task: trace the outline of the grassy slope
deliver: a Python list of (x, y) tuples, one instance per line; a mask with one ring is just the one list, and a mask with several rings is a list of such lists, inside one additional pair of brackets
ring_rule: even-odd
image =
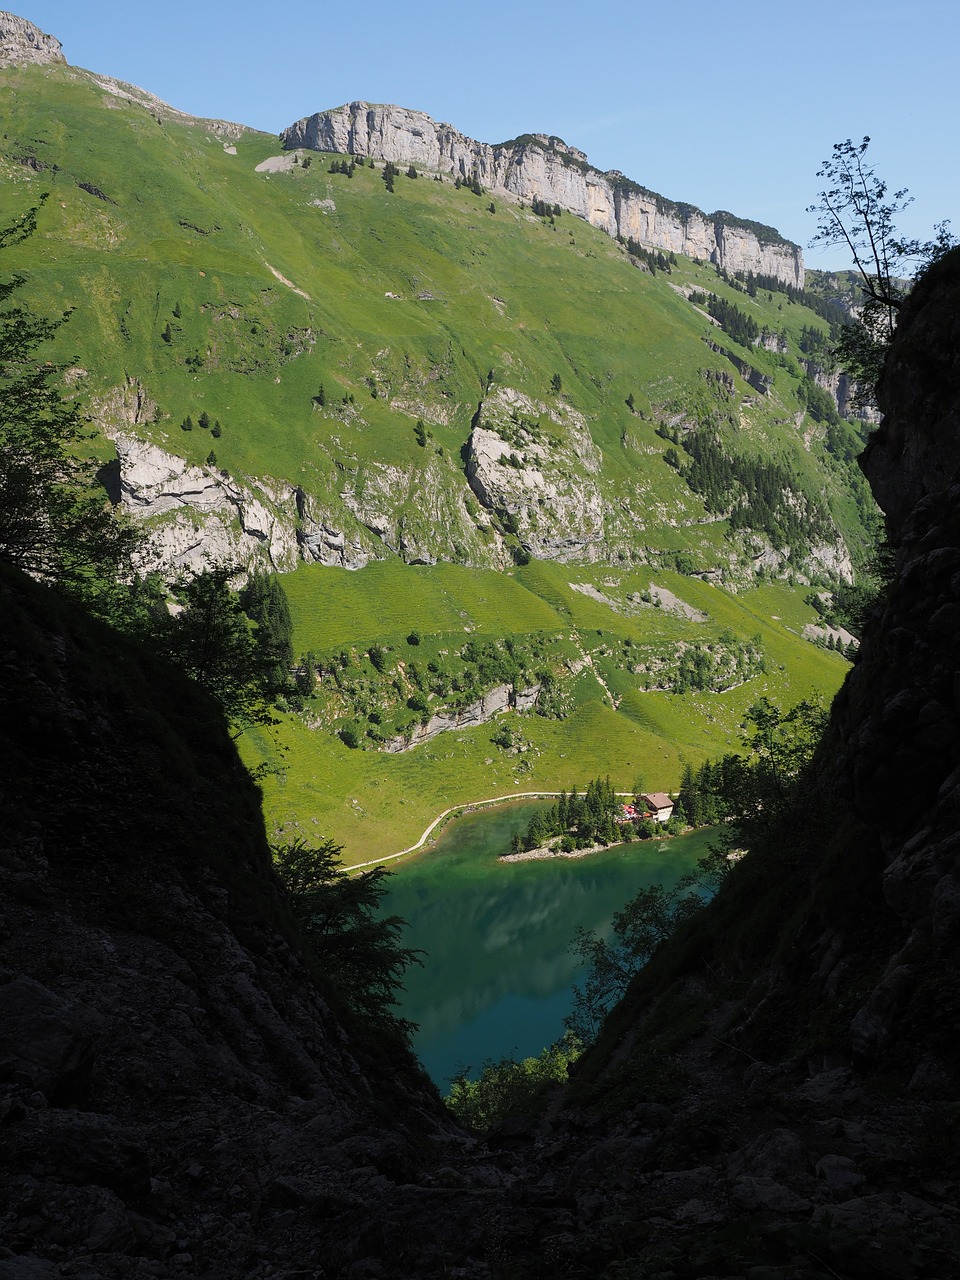
[[(630, 788), (639, 775), (648, 788), (676, 787), (683, 766), (737, 748), (737, 729), (746, 708), (764, 694), (785, 706), (818, 693), (830, 699), (848, 667), (843, 659), (800, 640), (801, 625), (815, 616), (795, 589), (775, 583), (738, 595), (680, 575), (536, 563), (508, 574), (482, 573), (448, 565), (410, 569), (391, 561), (353, 574), (337, 569), (303, 568), (287, 579), (299, 648), (328, 653), (350, 643), (360, 650), (375, 640), (393, 647), (400, 658), (427, 658), (438, 646), (451, 649), (468, 637), (543, 632), (568, 638), (591, 655), (625, 637), (644, 645), (708, 641), (727, 629), (743, 640), (761, 636), (768, 671), (723, 694), (643, 692), (640, 680), (620, 671), (607, 685), (623, 699), (615, 712), (598, 680), (585, 669), (574, 682), (571, 714), (561, 721), (507, 713), (530, 745), (520, 756), (503, 753), (490, 741), (495, 725), (440, 735), (427, 744), (399, 755), (349, 749), (331, 734), (307, 729), (300, 717), (284, 716), (278, 726), (246, 735), (245, 751), (252, 764), (279, 762), (279, 771), (263, 778), (267, 810), (276, 829), (335, 835), (350, 863), (393, 852), (416, 840), (436, 814), (451, 805), (510, 792), (584, 785), (592, 776), (608, 773), (619, 788)], [(570, 588), (570, 582), (587, 582), (615, 601), (649, 586), (652, 579), (707, 615), (707, 622), (692, 622), (648, 607), (629, 617)], [(409, 628), (423, 628), (425, 641), (414, 652), (404, 642)]]
[[(711, 267), (683, 262), (669, 279), (634, 269), (618, 244), (568, 214), (552, 225), (503, 200), (489, 213), (489, 199), (427, 179), (397, 179), (395, 196), (387, 193), (378, 171), (360, 168), (353, 179), (328, 174), (323, 157), (283, 174), (257, 174), (254, 166), (279, 150), (273, 137), (248, 132), (233, 155), (201, 124), (158, 123), (142, 107), (112, 98), (77, 72), (23, 67), (0, 73), (6, 136), (0, 215), (9, 217), (43, 188), (53, 193), (37, 238), (21, 250), (34, 298), (51, 306), (76, 307), (80, 318), (63, 333), (62, 348), (89, 370), (88, 390), (101, 392), (129, 375), (141, 378), (162, 412), (153, 434), (197, 462), (211, 446), (205, 433), (178, 431), (179, 420), (204, 409), (225, 423), (217, 460), (235, 474), (282, 476), (334, 497), (340, 465), (394, 464), (416, 471), (428, 462), (411, 435), (414, 419), (422, 412), (445, 451), (449, 485), (465, 492), (458, 455), (491, 368), (498, 381), (549, 401), (550, 378), (559, 372), (566, 397), (586, 416), (602, 458), (607, 501), (629, 496), (638, 514), (637, 544), (700, 548), (715, 563), (721, 530), (712, 525), (675, 529), (703, 517), (702, 505), (664, 461), (652, 422), (631, 415), (623, 402), (631, 392), (642, 411), (701, 413), (715, 407), (700, 371), (733, 368), (700, 339), (728, 340), (670, 286), (686, 282), (727, 295), (769, 328), (785, 328), (792, 339), (817, 317), (777, 295), (750, 300), (718, 281)], [(756, 398), (735, 374), (743, 404), (737, 448), (784, 455), (816, 488), (826, 485), (846, 533), (853, 531), (848, 497), (821, 464), (815, 430), (809, 453), (794, 423), (796, 382), (767, 351), (756, 349), (749, 362), (777, 379), (771, 396)], [(311, 400), (322, 380), (330, 398), (353, 392), (360, 415), (349, 424), (315, 410)], [(12, 159), (31, 152), (50, 169), (39, 174)], [(108, 201), (77, 188), (78, 181), (96, 186)], [(278, 281), (271, 268), (309, 296), (308, 300)], [(185, 363), (199, 354), (201, 371)]]
[[(827, 496), (846, 534), (858, 523), (849, 490), (822, 463), (819, 428), (795, 425), (797, 379), (766, 350), (741, 351), (671, 287), (682, 283), (718, 292), (795, 343), (802, 325), (822, 322), (780, 295), (750, 299), (719, 281), (711, 267), (682, 261), (669, 278), (636, 270), (616, 242), (566, 214), (553, 227), (518, 207), (429, 180), (399, 178), (391, 196), (376, 171), (360, 168), (353, 179), (327, 173), (324, 158), (282, 174), (256, 174), (255, 165), (279, 150), (273, 137), (247, 132), (232, 155), (206, 126), (157, 121), (141, 107), (111, 97), (79, 72), (26, 67), (0, 72), (4, 128), (0, 217), (6, 223), (44, 190), (52, 192), (37, 237), (17, 249), (30, 301), (51, 310), (76, 309), (58, 340), (60, 353), (87, 371), (79, 383), (91, 397), (138, 377), (159, 406), (158, 420), (139, 429), (196, 462), (212, 447), (205, 431), (180, 432), (179, 420), (205, 410), (225, 428), (215, 445), (219, 463), (234, 474), (281, 476), (335, 502), (341, 474), (384, 463), (417, 474), (440, 447), (451, 487), (466, 492), (459, 455), (488, 376), (548, 402), (554, 373), (600, 448), (606, 502), (631, 501), (638, 547), (692, 551), (713, 565), (729, 554), (722, 523), (703, 523), (703, 506), (663, 460), (656, 419), (700, 417), (718, 408), (701, 371), (733, 372), (701, 339), (714, 338), (775, 379), (771, 395), (758, 397), (734, 374), (740, 406), (736, 448), (781, 457)], [(674, 785), (683, 762), (728, 749), (744, 707), (765, 691), (781, 702), (837, 687), (844, 663), (796, 639), (810, 613), (787, 588), (765, 587), (738, 597), (669, 573), (535, 564), (506, 575), (449, 565), (412, 569), (390, 559), (355, 574), (305, 567), (288, 581), (300, 648), (322, 653), (346, 644), (397, 643), (415, 626), (437, 646), (468, 634), (548, 633), (591, 652), (617, 637), (666, 646), (731, 629), (741, 639), (762, 635), (769, 673), (723, 695), (644, 694), (622, 672), (607, 672), (621, 710), (587, 671), (573, 684), (573, 715), (561, 722), (525, 717), (526, 769), (489, 744), (490, 729), (446, 736), (401, 757), (354, 751), (291, 718), (247, 743), (250, 759), (268, 761), (282, 748), (283, 772), (264, 779), (271, 820), (337, 836), (353, 861), (408, 843), (447, 804), (519, 788), (558, 787), (605, 771), (625, 787), (640, 773), (651, 787)], [(654, 580), (710, 615), (698, 625), (648, 610), (629, 618), (569, 588), (579, 580), (621, 600)], [(321, 381), (330, 401), (353, 393), (359, 414), (347, 422), (311, 403)], [(418, 449), (411, 426), (420, 414), (432, 425), (431, 450)], [(29, 153), (49, 168), (39, 174), (15, 160)], [(628, 393), (644, 417), (628, 412)], [(95, 185), (107, 200), (77, 187)]]

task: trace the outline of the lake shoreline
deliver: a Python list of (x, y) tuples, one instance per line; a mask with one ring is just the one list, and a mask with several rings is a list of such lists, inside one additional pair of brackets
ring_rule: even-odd
[(585, 848), (568, 851), (545, 847), (497, 856), (497, 862), (510, 863), (534, 860), (565, 859), (576, 859), (609, 850), (623, 848), (629, 845), (652, 846), (662, 842), (667, 842), (679, 836), (691, 834), (698, 829), (686, 826), (683, 831), (675, 834), (664, 832), (660, 835), (641, 839), (618, 841), (608, 844), (599, 844)]
[(567, 859), (574, 859), (584, 857), (604, 850), (622, 847), (624, 843), (634, 842), (618, 842), (613, 844), (595, 845), (590, 847), (568, 851), (551, 849), (543, 847), (514, 853), (499, 855), (496, 860), (505, 863), (562, 858)]
[[(426, 850), (428, 840), (434, 842), (448, 822), (490, 807), (509, 804), (514, 801), (555, 799), (565, 792), (544, 790), (516, 793), (454, 805), (444, 811), (430, 823), (418, 841), (407, 848), (393, 854), (383, 855), (377, 858), (343, 867), (349, 873), (395, 860)], [(618, 797), (632, 795), (632, 792), (617, 792)]]

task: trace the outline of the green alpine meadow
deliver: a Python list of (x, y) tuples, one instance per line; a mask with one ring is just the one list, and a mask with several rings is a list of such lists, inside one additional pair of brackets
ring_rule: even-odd
[(359, 155), (313, 151), (239, 125), (187, 117), (138, 89), (64, 64), (0, 68), (0, 219), (5, 227), (39, 204), (38, 230), (9, 256), (30, 309), (53, 318), (69, 313), (47, 351), (91, 422), (87, 449), (111, 498), (148, 527), (160, 576), (212, 568), (277, 571), (289, 609), (290, 668), (268, 720), (243, 726), (239, 749), (262, 785), (268, 825), (279, 838), (332, 838), (353, 866), (412, 846), (439, 812), (498, 796), (557, 791), (608, 774), (616, 789), (677, 790), (683, 769), (737, 748), (745, 710), (763, 697), (784, 708), (817, 695), (828, 702), (847, 672), (856, 641), (833, 605), (865, 575), (878, 530), (874, 504), (855, 463), (867, 428), (841, 416), (825, 353), (840, 312), (826, 281), (810, 273), (802, 291), (761, 270), (729, 272), (666, 248), (613, 237), (555, 203), (511, 199), (477, 179)]

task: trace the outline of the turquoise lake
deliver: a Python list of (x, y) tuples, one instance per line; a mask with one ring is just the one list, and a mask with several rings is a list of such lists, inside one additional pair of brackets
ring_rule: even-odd
[(487, 1060), (535, 1055), (563, 1033), (563, 1019), (572, 1007), (572, 990), (583, 971), (569, 947), (578, 926), (606, 931), (614, 913), (642, 888), (657, 883), (672, 887), (704, 854), (715, 832), (708, 830), (670, 839), (638, 842), (577, 858), (499, 864), (497, 856), (509, 850), (512, 834), (525, 830), (532, 815), (545, 802), (528, 801), (499, 806), (463, 816), (447, 825), (433, 848), (394, 865), (385, 910), (408, 921), (403, 944), (424, 950), (423, 967), (409, 967), (398, 1012), (420, 1026), (412, 1044), (426, 1069), (444, 1093), (452, 1076), (463, 1066), (475, 1075)]

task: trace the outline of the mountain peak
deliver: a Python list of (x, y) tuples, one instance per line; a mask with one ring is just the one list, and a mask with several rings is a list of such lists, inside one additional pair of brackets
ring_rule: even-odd
[(0, 67), (28, 64), (66, 63), (60, 40), (43, 32), (34, 24), (9, 12), (0, 11)]

